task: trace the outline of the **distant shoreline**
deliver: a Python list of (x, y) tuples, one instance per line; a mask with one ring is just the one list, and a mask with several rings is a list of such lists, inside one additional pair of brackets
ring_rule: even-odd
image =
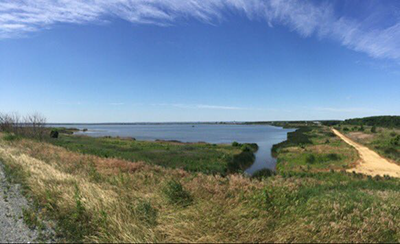
[[(295, 121), (243, 121), (237, 122), (239, 121), (223, 122), (125, 122), (127, 123), (121, 122), (116, 122), (94, 123), (48, 123), (46, 124), (47, 126), (52, 125), (160, 125), (187, 124), (211, 124), (216, 125), (214, 124), (231, 125), (279, 125), (283, 124), (304, 123), (314, 123), (328, 121), (332, 121), (334, 120), (297, 120)], [(340, 120), (336, 120), (334, 121), (339, 121)]]

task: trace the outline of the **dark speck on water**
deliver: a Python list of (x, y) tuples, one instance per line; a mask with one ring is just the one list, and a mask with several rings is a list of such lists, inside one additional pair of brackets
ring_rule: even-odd
[[(258, 143), (259, 149), (256, 153), (256, 159), (252, 166), (246, 170), (247, 173), (252, 174), (260, 169), (267, 168), (275, 170), (276, 163), (276, 159), (271, 156), (271, 149), (273, 145), (281, 142), (287, 139), (287, 133), (293, 131), (293, 129), (282, 129), (284, 128), (265, 125), (246, 125), (196, 124), (196, 131), (192, 129), (195, 125), (189, 126), (182, 124), (140, 124), (118, 125), (92, 125), (88, 124), (80, 125), (75, 124), (73, 125), (56, 125), (62, 127), (74, 127), (82, 130), (75, 134), (84, 134), (89, 136), (98, 137), (110, 136), (115, 137), (133, 137), (139, 140), (157, 140), (191, 142), (205, 142), (213, 144), (218, 144), (222, 143), (229, 144), (235, 141), (242, 143)], [(82, 129), (88, 129), (84, 133)]]

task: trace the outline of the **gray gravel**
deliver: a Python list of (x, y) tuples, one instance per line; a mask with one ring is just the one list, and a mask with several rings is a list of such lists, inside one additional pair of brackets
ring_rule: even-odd
[(28, 202), (25, 197), (21, 193), (21, 186), (18, 184), (10, 184), (6, 179), (2, 163), (0, 161), (0, 242), (25, 242), (48, 241), (52, 241), (51, 238), (43, 241), (43, 236), (48, 236), (49, 233), (55, 233), (51, 230), (44, 230), (45, 233), (36, 229), (37, 228), (31, 229), (24, 223), (23, 216), (23, 209), (29, 209), (30, 207)]

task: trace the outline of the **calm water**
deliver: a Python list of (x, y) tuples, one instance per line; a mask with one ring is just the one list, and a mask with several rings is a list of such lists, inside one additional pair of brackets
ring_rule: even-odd
[(139, 140), (154, 140), (158, 139), (165, 140), (176, 140), (184, 142), (197, 142), (201, 141), (211, 143), (231, 143), (235, 141), (242, 143), (257, 143), (259, 147), (254, 164), (245, 171), (250, 174), (264, 168), (275, 169), (276, 161), (271, 154), (271, 149), (273, 145), (283, 141), (287, 139), (287, 133), (293, 131), (293, 129), (285, 129), (278, 127), (263, 125), (229, 125), (207, 124), (170, 124), (152, 125), (148, 124), (146, 125), (58, 125), (56, 126), (72, 127), (80, 129), (87, 128), (88, 132), (78, 132), (78, 134), (83, 134), (96, 137), (107, 136), (133, 137)]

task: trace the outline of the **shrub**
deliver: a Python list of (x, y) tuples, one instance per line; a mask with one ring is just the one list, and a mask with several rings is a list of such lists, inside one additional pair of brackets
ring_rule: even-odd
[(162, 191), (165, 196), (170, 203), (185, 206), (189, 205), (193, 200), (192, 197), (189, 192), (184, 189), (181, 183), (175, 180), (171, 180), (167, 182), (167, 184), (163, 187)]
[(397, 135), (397, 136), (391, 139), (390, 144), (394, 145), (396, 145), (394, 146), (399, 145), (400, 139), (400, 135)]
[(400, 150), (399, 152), (396, 148), (390, 147), (385, 149), (384, 148), (384, 152), (389, 158), (396, 159), (400, 158)]
[(232, 142), (232, 146), (235, 147), (237, 147), (241, 145), (241, 143), (240, 145), (237, 141), (233, 141), (235, 142)]
[(245, 143), (245, 146), (246, 144), (249, 148), (250, 146), (250, 149), (254, 152), (258, 151), (258, 144), (254, 143)]
[(245, 144), (241, 146), (241, 150), (244, 152), (251, 152), (252, 150), (252, 149), (249, 145)]
[(21, 137), (17, 135), (13, 134), (7, 134), (2, 138), (7, 141), (12, 141), (19, 140)]
[(332, 137), (336, 137), (336, 135), (332, 132), (327, 132), (323, 134), (327, 135), (325, 136)]
[(275, 173), (275, 172), (270, 169), (264, 168), (266, 169), (263, 169), (259, 170), (254, 173), (253, 172), (252, 178), (261, 179), (270, 177), (276, 174)]
[(157, 209), (153, 208), (149, 201), (141, 201), (136, 207), (134, 211), (134, 212), (140, 220), (150, 225), (154, 225), (158, 222), (156, 222), (158, 213)]
[(52, 131), (51, 129), (50, 136), (52, 138), (58, 138), (59, 137), (59, 133), (58, 130), (54, 129)]
[(349, 128), (348, 127), (344, 127), (343, 130), (344, 131), (349, 131)]
[(255, 157), (254, 153), (250, 150), (251, 151), (242, 151), (242, 152), (238, 154), (233, 156), (227, 163), (227, 172), (231, 173), (235, 173), (245, 169), (249, 167), (254, 163)]
[(374, 126), (372, 126), (371, 131), (371, 133), (376, 133), (376, 127)]
[(312, 164), (315, 163), (316, 159), (315, 155), (311, 154), (310, 154), (306, 156), (306, 163)]
[(328, 160), (335, 161), (340, 160), (340, 156), (338, 154), (334, 153), (331, 153), (326, 156), (326, 157)]

